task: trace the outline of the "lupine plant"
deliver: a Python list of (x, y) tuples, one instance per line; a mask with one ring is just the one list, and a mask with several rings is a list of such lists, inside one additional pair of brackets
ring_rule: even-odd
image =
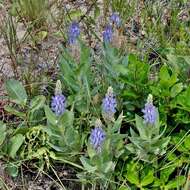
[[(66, 99), (64, 95), (62, 93), (62, 87), (61, 82), (59, 79), (56, 84), (55, 93), (55, 95), (52, 100), (51, 104), (51, 108), (50, 110), (49, 106), (45, 106), (45, 114), (47, 118), (47, 128), (43, 130), (45, 130), (49, 136), (50, 137), (50, 141), (48, 142), (49, 146), (53, 148), (56, 152), (55, 151), (54, 159), (61, 160), (61, 158), (67, 158), (74, 159), (75, 155), (80, 153), (80, 149), (82, 149), (82, 141), (80, 138), (79, 132), (74, 128), (74, 114), (73, 110), (70, 110), (70, 111), (66, 109)], [(56, 99), (57, 95), (59, 97)]]
[(128, 136), (120, 134), (120, 130), (123, 118), (123, 114), (121, 114), (116, 121), (113, 120), (115, 111), (116, 104), (116, 100), (113, 96), (113, 91), (112, 87), (109, 87), (106, 96), (103, 100), (102, 111), (107, 113), (109, 117), (105, 118), (112, 122), (105, 126), (102, 123), (100, 119), (96, 119), (94, 126), (90, 134), (87, 146), (87, 152), (88, 158), (84, 157), (84, 156), (80, 158), (86, 172), (81, 173), (79, 176), (80, 179), (93, 184), (99, 184), (100, 186), (105, 188), (108, 187), (108, 181), (113, 178), (112, 173), (115, 169), (116, 164), (118, 159), (123, 153), (124, 139)]
[(93, 186), (96, 185), (100, 186), (100, 188), (107, 188), (112, 186), (114, 184), (109, 184), (109, 180), (113, 179), (114, 177), (113, 173), (115, 169), (117, 162), (118, 158), (124, 153), (124, 142), (123, 140), (128, 136), (125, 134), (120, 134), (120, 130), (123, 117), (121, 113), (117, 120), (112, 123), (112, 124), (107, 126), (107, 127), (103, 125), (100, 119), (97, 119), (94, 125), (95, 125), (90, 134), (89, 139), (87, 145), (87, 150), (86, 155), (81, 157), (80, 159), (82, 164), (84, 168), (84, 172), (83, 172), (77, 175), (83, 182), (84, 183), (91, 183)]
[(161, 130), (160, 126), (161, 124), (159, 120), (159, 114), (157, 109), (153, 104), (153, 99), (151, 94), (150, 94), (147, 99), (147, 103), (145, 104), (145, 108), (142, 110), (144, 114), (144, 119), (143, 119), (137, 115), (136, 114), (135, 120), (136, 128), (138, 132), (137, 134), (131, 127), (130, 129), (131, 137), (130, 135), (129, 139), (131, 143), (127, 144), (126, 147), (130, 152), (136, 155), (136, 159), (139, 159), (145, 161), (145, 162), (156, 163), (158, 159), (158, 157), (164, 155), (166, 152), (167, 146), (170, 140), (170, 137), (163, 137), (165, 129), (165, 128)]

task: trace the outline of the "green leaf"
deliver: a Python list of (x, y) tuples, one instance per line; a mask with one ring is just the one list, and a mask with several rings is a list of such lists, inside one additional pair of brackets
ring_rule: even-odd
[(190, 104), (189, 100), (190, 94), (190, 86), (188, 86), (186, 90), (182, 92), (176, 97), (176, 101), (175, 102), (174, 107), (179, 104), (181, 109), (189, 112), (190, 110)]
[(79, 45), (82, 47), (80, 47), (82, 51), (81, 52), (80, 59), (80, 63), (81, 65), (79, 66), (79, 70), (81, 74), (86, 74), (87, 69), (88, 71), (90, 60), (90, 50), (87, 46), (82, 43)]
[(6, 168), (6, 170), (10, 176), (15, 177), (19, 176), (18, 175), (18, 166), (11, 163), (9, 163)]
[(117, 190), (130, 190), (130, 188), (122, 185), (123, 186), (119, 187), (119, 189)]
[(184, 145), (188, 150), (190, 150), (190, 135), (189, 135), (185, 138)]
[(171, 97), (174, 97), (178, 94), (183, 90), (183, 84), (182, 83), (178, 83), (174, 85), (171, 89)]
[(127, 75), (128, 71), (128, 69), (125, 65), (117, 64), (119, 65), (115, 65), (113, 66), (114, 70), (118, 73), (121, 73), (123, 75)]
[(26, 105), (27, 99), (27, 95), (25, 90), (21, 83), (19, 81), (12, 79), (7, 81), (6, 82), (6, 89), (10, 98), (11, 98), (11, 100), (18, 104), (22, 105), (22, 106)]
[(131, 54), (128, 57), (129, 65), (128, 63), (128, 68), (129, 72), (127, 76), (128, 80), (129, 81), (134, 84), (137, 83), (135, 84), (141, 85), (145, 85), (148, 81), (148, 77), (149, 73), (150, 65), (139, 60), (138, 56)]
[(73, 10), (69, 12), (69, 17), (70, 15), (71, 20), (75, 20), (79, 17), (83, 15), (83, 12), (79, 9), (75, 10)]
[(36, 37), (38, 41), (42, 41), (47, 37), (48, 33), (47, 31), (41, 31), (37, 33), (36, 36)]
[(26, 117), (26, 114), (17, 110), (14, 108), (8, 105), (7, 104), (4, 108), (5, 110), (11, 114), (12, 114), (19, 117), (23, 119)]
[(167, 189), (177, 189), (181, 187), (183, 185), (184, 185), (186, 179), (185, 176), (177, 176), (175, 179), (170, 181), (165, 187)]
[(45, 96), (41, 95), (35, 97), (31, 100), (30, 107), (31, 110), (29, 111), (34, 112), (36, 110), (37, 110), (43, 107), (46, 99)]
[(154, 184), (153, 185), (154, 187), (158, 187), (161, 186), (162, 183), (160, 179), (156, 178), (154, 180)]
[(80, 169), (83, 170), (85, 169), (82, 167), (82, 166), (70, 161), (65, 159), (61, 156), (61, 157), (56, 155), (54, 152), (50, 151), (49, 154), (52, 159), (62, 161), (60, 162), (65, 163)]
[(167, 81), (170, 79), (170, 74), (168, 72), (168, 67), (165, 65), (163, 65), (160, 70), (159, 74), (159, 78), (162, 80)]
[(161, 171), (160, 180), (164, 182), (167, 182), (169, 178), (169, 177), (173, 172), (175, 169), (175, 167), (173, 166), (171, 166), (166, 168), (162, 170)]
[(98, 153), (96, 151), (90, 143), (88, 143), (87, 150), (88, 154), (90, 158), (92, 158)]
[(153, 170), (149, 170), (148, 174), (141, 180), (141, 186), (146, 186), (150, 184), (154, 181), (154, 171)]
[(49, 107), (49, 106), (44, 105), (46, 106), (44, 106), (45, 110), (45, 114), (48, 121), (50, 123), (53, 125), (57, 125), (58, 121), (58, 120), (56, 116), (51, 110)]
[(4, 142), (6, 135), (6, 124), (4, 124), (1, 120), (0, 123), (0, 145)]
[(8, 153), (10, 157), (15, 158), (17, 152), (23, 143), (25, 138), (22, 134), (18, 134), (14, 136), (13, 136), (10, 141), (9, 148), (8, 146), (9, 151)]
[(117, 132), (120, 128), (122, 123), (123, 117), (124, 119), (123, 113), (124, 112), (122, 112), (114, 123), (113, 128), (111, 129), (113, 132)]
[(77, 130), (74, 130), (72, 126), (71, 125), (70, 130), (68, 127), (65, 133), (64, 139), (66, 143), (66, 145), (70, 147), (74, 150), (74, 149), (76, 150), (77, 148), (77, 151), (80, 151), (80, 137)]
[(29, 160), (30, 159), (37, 158), (41, 158), (49, 151), (46, 147), (42, 147), (38, 149), (34, 152), (33, 151), (31, 155), (28, 155)]
[(147, 139), (146, 129), (147, 127), (145, 124), (143, 119), (136, 114), (135, 116), (136, 126), (139, 132), (141, 138), (143, 139)]
[(169, 91), (168, 91), (170, 87), (171, 87), (178, 81), (177, 74), (174, 72), (173, 71), (170, 75), (170, 72), (168, 71), (170, 71), (168, 66), (164, 65), (163, 65), (160, 70), (159, 75), (160, 80), (159, 83), (160, 87), (163, 92), (162, 91), (163, 95), (162, 93), (163, 96), (168, 95)]
[(61, 117), (58, 125), (60, 126), (58, 127), (68, 128), (66, 127), (71, 128), (73, 126), (74, 118), (74, 113), (71, 111), (66, 110), (62, 116)]
[(70, 60), (72, 60), (71, 56), (67, 53), (69, 52), (64, 51), (62, 57), (61, 55), (60, 64), (61, 75), (62, 77), (63, 83), (67, 85), (69, 91), (70, 89), (72, 93), (75, 92), (81, 91), (80, 90), (80, 88), (78, 83), (78, 79), (75, 77), (77, 77), (74, 69), (75, 67), (73, 65), (74, 63)]
[(130, 163), (127, 167), (127, 173), (125, 177), (126, 177), (129, 182), (138, 186), (139, 184), (139, 174), (137, 166), (137, 164), (132, 162), (133, 163)]
[(103, 166), (102, 170), (103, 168), (104, 173), (107, 173), (114, 170), (115, 164), (111, 161), (107, 162), (104, 162)]
[(157, 107), (156, 109), (156, 115), (157, 115), (156, 119), (155, 126), (152, 130), (153, 134), (155, 134), (155, 136), (159, 136), (160, 130), (160, 125), (159, 112)]
[(86, 170), (90, 173), (92, 173), (96, 171), (97, 170), (97, 166), (93, 166), (90, 164), (90, 160), (84, 157), (81, 157), (80, 160)]
[(136, 150), (133, 144), (131, 143), (130, 143), (125, 146), (127, 150), (134, 154), (136, 154)]

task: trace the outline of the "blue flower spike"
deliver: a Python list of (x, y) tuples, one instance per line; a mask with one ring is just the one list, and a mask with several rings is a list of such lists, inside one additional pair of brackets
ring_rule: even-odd
[(96, 128), (92, 129), (90, 136), (90, 143), (93, 147), (98, 153), (101, 152), (102, 146), (106, 138), (106, 134), (104, 130), (102, 128), (102, 124), (100, 119), (97, 119), (95, 123), (95, 127)]
[(80, 29), (79, 24), (75, 21), (73, 21), (70, 26), (69, 28), (68, 35), (68, 41), (70, 45), (72, 45), (76, 44), (77, 40), (78, 36), (79, 38), (80, 33)]
[(102, 114), (105, 120), (108, 121), (114, 121), (114, 115), (116, 111), (117, 102), (115, 96), (113, 92), (113, 88), (111, 87), (109, 87), (106, 94), (104, 99), (102, 101)]
[(116, 12), (112, 13), (112, 15), (110, 17), (110, 21), (118, 27), (121, 25), (121, 20), (119, 14)]
[(103, 33), (103, 41), (106, 43), (110, 43), (112, 41), (113, 37), (113, 31), (111, 25), (107, 25), (104, 30)]
[(61, 87), (61, 83), (59, 79), (56, 84), (55, 93), (56, 94), (52, 97), (51, 106), (52, 111), (56, 114), (55, 115), (59, 116), (63, 115), (64, 111), (65, 113), (66, 107), (66, 99), (64, 95), (62, 93)]
[(142, 111), (144, 114), (144, 120), (146, 124), (154, 125), (157, 119), (157, 111), (156, 107), (153, 105), (153, 97), (150, 93), (147, 99), (147, 104), (146, 102), (145, 107)]

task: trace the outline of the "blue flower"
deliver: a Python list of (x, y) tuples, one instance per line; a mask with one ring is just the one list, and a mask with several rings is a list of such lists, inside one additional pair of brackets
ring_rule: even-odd
[[(92, 129), (90, 136), (90, 143), (94, 148), (96, 150), (99, 152), (101, 151), (102, 145), (106, 137), (106, 134), (104, 130), (99, 126), (96, 126), (96, 124), (94, 129)], [(98, 122), (102, 122), (100, 121), (98, 120)]]
[(109, 25), (108, 24), (105, 28), (105, 30), (103, 32), (103, 41), (107, 43), (111, 42), (113, 37), (113, 31), (111, 26)]
[(106, 95), (102, 102), (102, 111), (105, 118), (106, 116), (106, 119), (111, 120), (112, 120), (116, 111), (116, 108), (117, 104), (116, 99), (113, 93), (113, 88), (111, 87), (109, 87), (107, 91)]
[(157, 117), (157, 110), (156, 108), (153, 104), (152, 95), (149, 95), (147, 100), (147, 104), (146, 102), (145, 107), (142, 111), (144, 114), (144, 119), (145, 123), (153, 125), (154, 124), (155, 124)]
[(58, 116), (60, 116), (65, 112), (66, 106), (66, 99), (64, 95), (62, 94), (58, 94), (52, 97), (51, 106), (52, 111)]
[(120, 25), (121, 21), (120, 17), (118, 13), (114, 12), (110, 17), (110, 21), (113, 22), (118, 28)]
[(79, 37), (80, 33), (80, 28), (78, 23), (74, 21), (75, 22), (72, 22), (69, 28), (69, 32), (68, 36), (69, 40), (68, 38), (69, 41), (69, 44), (75, 44), (78, 37)]

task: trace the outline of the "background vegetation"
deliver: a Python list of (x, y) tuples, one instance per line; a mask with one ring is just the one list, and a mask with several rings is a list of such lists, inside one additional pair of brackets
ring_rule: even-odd
[(189, 173), (190, 169), (190, 89), (189, 85), (190, 71), (190, 3), (186, 0), (109, 0), (76, 1), (42, 0), (18, 0), (12, 1), (0, 0), (0, 7), (0, 78), (0, 188), (5, 189), (35, 189), (84, 189), (134, 190), (138, 189), (165, 190), (190, 189)]

